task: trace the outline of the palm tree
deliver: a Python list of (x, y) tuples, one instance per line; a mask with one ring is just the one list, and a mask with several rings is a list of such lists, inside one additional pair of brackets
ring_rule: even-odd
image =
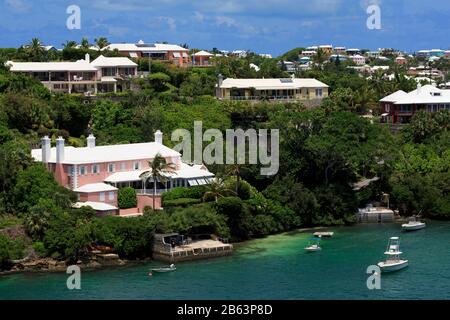
[(224, 181), (221, 179), (217, 178), (217, 179), (208, 185), (208, 191), (205, 192), (203, 196), (204, 201), (209, 198), (212, 197), (216, 200), (214, 201), (217, 202), (219, 197), (223, 197), (227, 195), (228, 194), (234, 194), (234, 191), (231, 190), (225, 187)]
[(90, 44), (87, 38), (84, 37), (84, 39), (83, 37), (80, 43), (80, 47), (83, 49), (89, 49), (90, 45)]
[(240, 182), (241, 182), (242, 172), (244, 168), (243, 169), (243, 165), (239, 164), (233, 164), (226, 167), (225, 174), (227, 176), (232, 176), (236, 177), (235, 192), (237, 194), (238, 194)]
[(157, 181), (164, 182), (168, 180), (164, 174), (169, 172), (174, 173), (175, 165), (171, 163), (167, 163), (166, 159), (158, 153), (152, 161), (149, 161), (149, 169), (141, 174), (140, 177), (143, 181), (144, 187), (148, 180), (152, 180), (154, 184), (153, 187), (153, 209), (155, 209), (156, 203), (156, 190), (157, 192), (156, 183)]
[(65, 41), (67, 42), (62, 44), (64, 48), (75, 48), (77, 46), (77, 42), (72, 40), (67, 40), (69, 41)]
[(106, 37), (98, 37), (100, 38), (95, 38), (94, 40), (98, 48), (101, 49), (109, 45), (110, 44), (107, 39)]
[(322, 65), (327, 59), (328, 58), (327, 55), (324, 50), (323, 50), (319, 48), (316, 53), (317, 54), (313, 57), (313, 61), (318, 67), (320, 70), (322, 67)]
[(40, 40), (41, 39), (35, 38), (34, 37), (28, 45), (27, 48), (29, 51), (33, 61), (40, 61), (44, 55), (45, 54), (45, 50)]

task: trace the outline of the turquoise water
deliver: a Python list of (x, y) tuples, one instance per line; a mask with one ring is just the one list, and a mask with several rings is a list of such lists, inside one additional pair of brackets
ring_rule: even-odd
[[(237, 247), (236, 253), (229, 257), (194, 262), (178, 263), (176, 272), (147, 277), (148, 269), (161, 264), (154, 262), (147, 264), (82, 273), (81, 290), (69, 291), (66, 287), (67, 274), (19, 274), (0, 277), (0, 299), (450, 299), (450, 223), (428, 222), (427, 229), (412, 233), (402, 233), (398, 224), (376, 225), (360, 225), (352, 227), (330, 228), (336, 233), (333, 238), (322, 241), (323, 252), (308, 254), (303, 251), (310, 237), (311, 233), (290, 233), (252, 241)], [(365, 268), (382, 260), (387, 241), (390, 236), (400, 236), (403, 254), (410, 262), (409, 268), (392, 274), (382, 275), (381, 290), (367, 290)]]

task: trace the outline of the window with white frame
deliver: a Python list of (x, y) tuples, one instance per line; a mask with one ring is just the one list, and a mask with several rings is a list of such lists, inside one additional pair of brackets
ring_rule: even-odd
[(133, 170), (140, 170), (141, 164), (140, 166), (140, 162), (134, 162), (133, 168), (135, 169)]
[(86, 175), (86, 166), (82, 165), (84, 166), (80, 166), (79, 169), (79, 175), (84, 176), (82, 175)]
[(101, 201), (105, 201), (105, 192), (100, 192), (99, 196), (99, 200)]
[(115, 172), (115, 165), (114, 163), (110, 163), (109, 165), (108, 163), (108, 172), (112, 173)]
[(121, 171), (125, 171), (126, 169), (126, 163), (121, 163), (120, 167)]
[(316, 89), (316, 97), (322, 97), (323, 95), (323, 89), (319, 88), (320, 89)]
[(109, 192), (108, 198), (110, 201), (114, 200), (115, 196), (115, 194), (112, 190), (111, 192)]
[(98, 174), (100, 171), (100, 166), (97, 164), (93, 165), (92, 166), (92, 174)]

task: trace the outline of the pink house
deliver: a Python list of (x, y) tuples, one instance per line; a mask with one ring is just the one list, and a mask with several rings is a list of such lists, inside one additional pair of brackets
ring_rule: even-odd
[[(158, 130), (155, 134), (155, 142), (104, 146), (96, 146), (95, 137), (91, 134), (87, 139), (87, 147), (77, 148), (70, 146), (66, 146), (63, 137), (56, 138), (56, 147), (51, 148), (51, 139), (47, 136), (43, 138), (41, 149), (32, 149), (32, 155), (35, 160), (45, 163), (50, 171), (54, 173), (56, 179), (61, 185), (70, 189), (77, 193), (79, 202), (75, 206), (89, 205), (97, 211), (99, 215), (119, 214), (118, 203), (118, 190), (123, 187), (132, 187), (136, 190), (138, 202), (132, 213), (142, 213), (145, 206), (153, 206), (153, 190), (155, 182), (157, 187), (156, 204), (156, 209), (161, 208), (161, 193), (176, 187), (184, 187), (208, 184), (214, 176), (204, 165), (190, 165), (183, 162), (181, 158), (181, 154), (163, 145), (162, 133)], [(165, 183), (158, 181), (144, 181), (139, 177), (149, 169), (149, 163), (158, 154), (166, 158), (167, 162), (174, 164), (175, 171), (166, 173)]]
[(207, 67), (212, 66), (211, 59), (214, 55), (206, 51), (202, 51), (204, 50), (197, 52), (192, 55), (192, 62), (193, 66), (203, 67)]

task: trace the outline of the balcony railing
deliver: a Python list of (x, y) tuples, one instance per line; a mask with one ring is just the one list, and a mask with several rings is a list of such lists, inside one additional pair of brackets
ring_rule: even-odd
[(225, 100), (246, 101), (258, 101), (271, 100), (269, 101), (277, 100), (281, 100), (285, 101), (290, 100), (300, 100), (303, 98), (295, 98), (297, 97), (290, 95), (286, 95), (288, 96), (234, 96), (226, 97), (222, 98)]

